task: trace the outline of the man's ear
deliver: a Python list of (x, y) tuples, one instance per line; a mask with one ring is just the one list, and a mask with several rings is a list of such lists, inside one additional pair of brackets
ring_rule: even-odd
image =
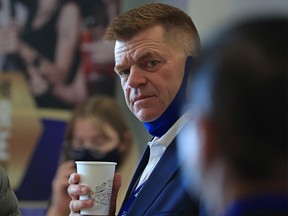
[(120, 147), (119, 149), (121, 153), (126, 153), (131, 146), (133, 141), (133, 136), (130, 130), (126, 130), (124, 134), (124, 141), (120, 142)]

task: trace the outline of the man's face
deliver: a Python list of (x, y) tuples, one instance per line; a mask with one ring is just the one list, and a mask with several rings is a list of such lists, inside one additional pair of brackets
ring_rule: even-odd
[(119, 75), (126, 102), (129, 108), (132, 112), (140, 121), (149, 122), (156, 119), (165, 111), (176, 95), (180, 87), (183, 77), (186, 57), (183, 52), (179, 52), (172, 45), (165, 41), (163, 28), (159, 26), (155, 26), (141, 32), (131, 39), (126, 41), (116, 41), (115, 48), (115, 72)]

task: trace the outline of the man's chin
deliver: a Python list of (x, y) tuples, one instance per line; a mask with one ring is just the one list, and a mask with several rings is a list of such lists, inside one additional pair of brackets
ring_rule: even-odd
[(148, 114), (150, 113), (145, 113), (141, 111), (139, 112), (135, 114), (134, 114), (138, 120), (144, 123), (145, 122), (151, 122), (155, 120), (160, 117), (160, 115), (156, 115), (155, 113)]

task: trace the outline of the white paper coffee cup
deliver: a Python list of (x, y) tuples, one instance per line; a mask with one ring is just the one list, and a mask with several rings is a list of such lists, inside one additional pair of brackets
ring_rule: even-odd
[(80, 184), (84, 184), (88, 186), (91, 191), (88, 195), (84, 195), (80, 196), (80, 200), (93, 199), (94, 203), (93, 207), (88, 209), (83, 209), (80, 213), (84, 215), (109, 215), (109, 210), (112, 191), (113, 185), (113, 181), (115, 172), (115, 168), (117, 163), (113, 162), (107, 162), (85, 161), (76, 161), (77, 172), (80, 176)]

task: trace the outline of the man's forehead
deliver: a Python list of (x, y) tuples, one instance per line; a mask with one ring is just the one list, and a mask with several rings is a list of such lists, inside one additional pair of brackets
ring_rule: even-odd
[(126, 48), (127, 50), (126, 43), (123, 41), (118, 41), (118, 39), (115, 43), (114, 49), (115, 55), (116, 56), (117, 54), (121, 54), (120, 53), (125, 51)]
[(150, 49), (142, 49), (144, 50), (139, 50), (135, 52), (127, 54), (123, 53), (115, 57), (115, 63), (116, 67), (122, 65), (138, 63), (140, 63), (144, 61), (154, 59), (154, 60), (157, 59), (163, 58), (164, 54), (163, 53), (156, 50)]

